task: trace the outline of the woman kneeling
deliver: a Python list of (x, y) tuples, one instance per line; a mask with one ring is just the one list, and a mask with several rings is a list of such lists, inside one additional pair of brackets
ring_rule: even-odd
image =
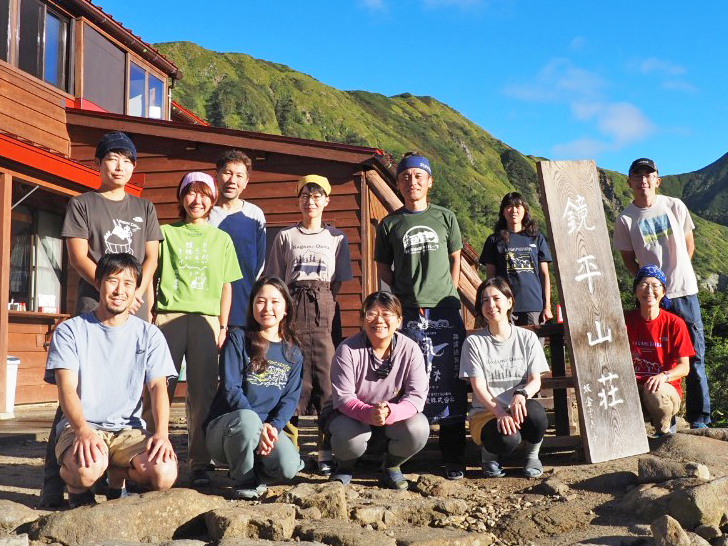
[(383, 484), (394, 489), (407, 489), (408, 484), (399, 467), (425, 446), (429, 435), (429, 422), (422, 412), (428, 392), (428, 378), (422, 353), (417, 344), (397, 331), (402, 323), (402, 307), (397, 297), (387, 292), (375, 292), (365, 299), (361, 310), (362, 332), (345, 340), (337, 349), (331, 369), (333, 413), (326, 419), (337, 467), (330, 479), (349, 484), (356, 461), (374, 444), (386, 444), (385, 468)]
[(298, 451), (287, 436), (280, 433), (295, 411), (300, 396), (303, 358), (291, 325), (292, 302), (285, 284), (276, 277), (263, 277), (256, 282), (252, 288), (245, 331), (238, 329), (231, 330), (221, 355), (219, 368), (220, 384), (205, 425), (207, 447), (214, 460), (230, 466), (229, 474), (237, 483), (232, 493), (233, 498), (254, 499), (262, 495), (267, 489), (257, 472), (258, 467), (268, 477), (280, 480), (291, 480), (303, 467)]
[(670, 303), (665, 294), (666, 279), (664, 274), (655, 264), (640, 268), (635, 278), (633, 286), (638, 308), (625, 314), (625, 320), (640, 397), (645, 417), (650, 420), (659, 436), (676, 432), (676, 416), (680, 407), (682, 391), (681, 386), (681, 379), (689, 374), (689, 357), (696, 355), (685, 323), (680, 317), (664, 310), (669, 308)]
[(476, 444), (481, 444), (482, 470), (488, 478), (506, 475), (497, 457), (513, 452), (523, 440), (526, 445), (526, 460), (523, 471), (527, 477), (538, 477), (544, 472), (539, 457), (539, 451), (547, 425), (546, 413), (541, 404), (532, 398), (541, 388), (540, 374), (549, 370), (541, 344), (533, 332), (513, 325), (510, 318), (515, 301), (510, 286), (503, 278), (495, 277), (483, 282), (477, 291), (476, 311), (487, 322), (484, 329), (466, 338), (461, 357), (460, 378), (469, 378), (474, 393), (470, 418), (470, 433)]

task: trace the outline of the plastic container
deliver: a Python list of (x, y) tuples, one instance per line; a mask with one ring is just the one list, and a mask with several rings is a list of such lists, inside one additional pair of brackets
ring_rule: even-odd
[(21, 361), (16, 357), (8, 355), (7, 360), (6, 391), (6, 405), (7, 411), (3, 413), (0, 413), (0, 418), (7, 419), (14, 417), (14, 411), (15, 395), (17, 382), (18, 368)]

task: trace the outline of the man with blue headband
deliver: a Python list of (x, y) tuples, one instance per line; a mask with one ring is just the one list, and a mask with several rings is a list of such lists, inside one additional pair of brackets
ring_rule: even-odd
[(693, 233), (694, 226), (687, 208), (680, 199), (656, 194), (661, 182), (655, 162), (647, 158), (638, 158), (630, 165), (628, 181), (634, 196), (632, 203), (622, 211), (615, 222), (614, 241), (616, 249), (620, 251), (626, 267), (631, 273), (636, 275), (640, 267), (653, 264), (663, 270), (666, 278), (666, 295), (671, 301), (671, 311), (685, 321), (696, 353), (690, 363), (690, 371), (686, 381), (686, 417), (692, 428), (705, 428), (710, 422), (710, 396), (704, 361), (705, 345), (703, 323), (699, 304), (697, 279), (691, 261), (695, 248)]
[(404, 309), (403, 332), (419, 343), (425, 357), (430, 380), (428, 396), (424, 412), (431, 422), (440, 424), (439, 443), (445, 466), (445, 474), (448, 479), (458, 479), (464, 476), (463, 454), (465, 447), (465, 415), (467, 407), (467, 384), (459, 379), (460, 352), (465, 335), (457, 286), (460, 273), (460, 253), (463, 245), (458, 223), (453, 211), (428, 203), (428, 193), (433, 183), (431, 168), (428, 160), (420, 154), (411, 152), (402, 157), (397, 169), (397, 187), (404, 200), (404, 206), (383, 219), (377, 229), (375, 252), (378, 276), (401, 301)]

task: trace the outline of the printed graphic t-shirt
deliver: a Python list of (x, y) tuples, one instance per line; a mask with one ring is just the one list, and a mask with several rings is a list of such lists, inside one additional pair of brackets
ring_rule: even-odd
[(287, 284), (297, 281), (311, 281), (340, 282), (352, 279), (351, 262), (347, 237), (341, 230), (326, 224), (320, 232), (310, 232), (298, 224), (280, 231), (274, 240), (265, 270), (265, 274), (279, 277)]
[[(641, 317), (638, 309), (625, 313), (625, 320), (637, 383), (642, 383), (650, 377), (671, 369), (677, 365), (677, 360), (682, 357), (693, 357), (695, 353), (685, 322), (679, 317), (661, 309), (658, 316), (655, 320), (647, 321)], [(670, 382), (675, 388), (682, 397), (681, 378)]]
[[(88, 240), (89, 256), (97, 263), (104, 254), (125, 252), (134, 255), (141, 264), (145, 260), (145, 244), (149, 241), (161, 241), (163, 237), (154, 205), (150, 201), (128, 194), (120, 201), (115, 201), (105, 198), (94, 191), (70, 198), (61, 233), (63, 238), (78, 238)], [(77, 313), (87, 312), (96, 308), (99, 296), (94, 286), (81, 279), (79, 285)]]
[[(514, 391), (527, 383), (529, 376), (543, 373), (549, 370), (543, 349), (535, 333), (513, 325), (511, 336), (506, 340), (496, 340), (486, 328), (466, 338), (462, 349), (459, 378), (484, 377), (489, 392), (504, 409), (510, 404)], [(488, 410), (477, 396), (473, 396), (471, 414)]]
[(496, 274), (507, 279), (513, 291), (515, 298), (514, 312), (531, 312), (540, 311), (544, 309), (542, 282), (540, 270), (540, 262), (552, 262), (550, 250), (543, 235), (539, 232), (534, 238), (518, 233), (509, 232), (509, 242), (505, 243), (497, 234), (492, 234), (487, 238), (479, 262), (484, 265), (494, 265), (496, 269)]
[(262, 272), (265, 264), (266, 246), (266, 222), (262, 209), (247, 201), (243, 201), (241, 210), (228, 214), (224, 208), (216, 206), (212, 209), (209, 220), (210, 224), (217, 227), (230, 235), (234, 245), (238, 261), (243, 277), (231, 284), (233, 292), (229, 320), (229, 325), (244, 326), (247, 316), (247, 310), (252, 286)]
[(658, 194), (652, 207), (640, 208), (632, 203), (624, 209), (615, 222), (614, 235), (614, 244), (617, 250), (633, 251), (640, 266), (654, 264), (662, 269), (667, 279), (667, 297), (672, 298), (698, 294), (697, 280), (690, 260), (685, 235), (695, 227), (685, 204), (679, 199)]
[(392, 292), (400, 299), (404, 307), (432, 308), (437, 307), (460, 308), (460, 299), (450, 273), (450, 255), (462, 248), (462, 238), (457, 220), (453, 212), (447, 209), (432, 204), (424, 211), (415, 214), (404, 207), (385, 217), (377, 228), (375, 248), (375, 261), (388, 265), (394, 265)]
[(196, 225), (180, 222), (162, 226), (164, 241), (160, 246), (158, 273), (160, 278), (157, 305), (158, 311), (169, 312), (196, 313), (213, 316), (219, 316), (223, 284), (235, 282), (242, 277), (232, 241), (228, 234), (208, 224)]

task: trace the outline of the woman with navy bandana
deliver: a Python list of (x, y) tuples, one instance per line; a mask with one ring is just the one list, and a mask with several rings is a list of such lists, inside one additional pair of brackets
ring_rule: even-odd
[(678, 316), (666, 311), (671, 306), (666, 294), (666, 279), (664, 274), (656, 265), (647, 265), (638, 270), (633, 286), (638, 308), (624, 314), (635, 372), (644, 414), (652, 423), (658, 436), (674, 433), (676, 429), (676, 416), (680, 408), (682, 394), (681, 379), (689, 374), (689, 358), (695, 354), (685, 322)]

